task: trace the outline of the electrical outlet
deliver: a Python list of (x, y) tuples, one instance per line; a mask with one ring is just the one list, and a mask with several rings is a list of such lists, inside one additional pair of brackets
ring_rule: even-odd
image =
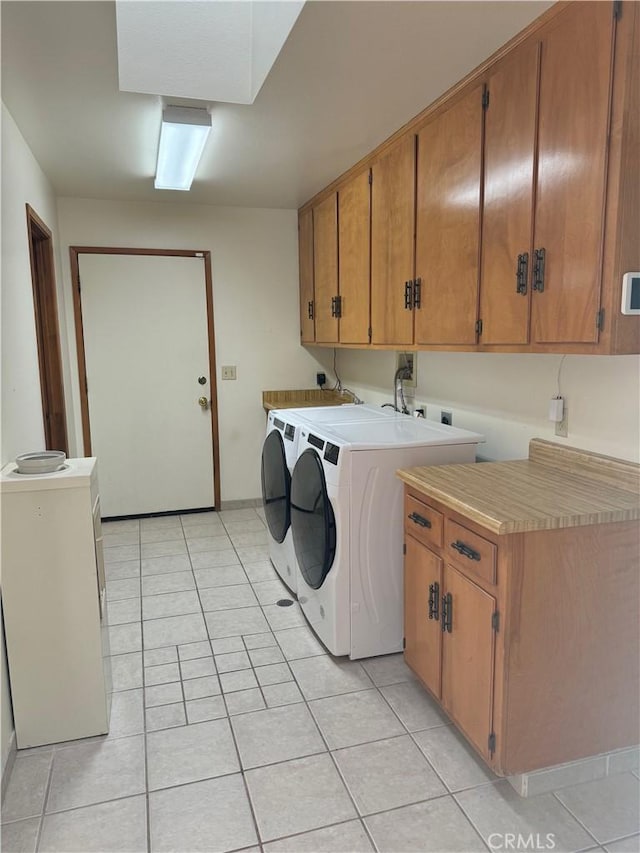
[(452, 412), (443, 410), (441, 410), (440, 421), (442, 424), (449, 425), (453, 425), (453, 421)]
[(236, 380), (236, 365), (232, 366), (221, 366), (221, 376), (222, 380)]
[(411, 377), (403, 380), (405, 387), (410, 387), (415, 388), (417, 383), (416, 370), (417, 366), (416, 357), (417, 354), (413, 352), (397, 352), (396, 357), (396, 370), (402, 368), (406, 368), (410, 371)]
[(563, 419), (560, 421), (555, 423), (555, 435), (561, 437), (568, 437), (568, 405), (566, 397), (564, 399), (563, 415)]

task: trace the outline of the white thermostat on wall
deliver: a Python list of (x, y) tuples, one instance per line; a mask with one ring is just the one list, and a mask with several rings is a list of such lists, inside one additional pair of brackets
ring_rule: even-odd
[(627, 315), (640, 314), (640, 272), (628, 272), (623, 275), (622, 298), (621, 309), (622, 313)]

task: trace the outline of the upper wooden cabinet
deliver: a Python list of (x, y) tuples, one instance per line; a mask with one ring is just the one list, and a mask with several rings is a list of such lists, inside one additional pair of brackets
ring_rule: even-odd
[(475, 344), (478, 296), (478, 268), (480, 233), (483, 106), (483, 90), (481, 86), (472, 88), (448, 109), (440, 113), (421, 130), (418, 137), (416, 209), (416, 233), (415, 344)]
[[(300, 210), (314, 210), (316, 343), (362, 346), (480, 351), (614, 354), (640, 352), (640, 317), (621, 314), (622, 274), (640, 269), (640, 56), (640, 3), (572, 2), (554, 6), (470, 75)], [(370, 306), (367, 300), (366, 214), (367, 196), (364, 180), (370, 169)], [(331, 316), (332, 297), (343, 311), (341, 320)], [(307, 281), (301, 258), (301, 288)]]
[(415, 187), (415, 137), (410, 133), (372, 164), (371, 223), (371, 311), (372, 343), (406, 345), (413, 344), (413, 289), (414, 267)]
[(337, 221), (337, 194), (334, 193), (313, 209), (313, 244), (315, 307), (315, 340), (319, 343), (338, 343), (338, 317), (336, 309), (336, 302), (338, 295), (338, 244)]
[(569, 342), (596, 343), (598, 338), (603, 239), (603, 224), (606, 187), (612, 57), (616, 21), (610, 3), (588, 2), (569, 8), (543, 38), (540, 83), (538, 172), (535, 216), (534, 260), (533, 341), (542, 343)]
[(300, 282), (300, 334), (302, 343), (313, 343), (315, 339), (314, 306), (313, 253), (313, 212), (310, 208), (299, 214), (298, 225), (298, 239)]
[(483, 344), (526, 344), (529, 339), (529, 323), (531, 294), (529, 275), (532, 265), (532, 243), (539, 52), (539, 43), (527, 44), (488, 78), (488, 100), (485, 117), (484, 190), (480, 317), (483, 323), (481, 340)]
[(338, 231), (339, 285), (338, 289), (339, 337), (340, 343), (369, 343), (370, 269), (370, 173), (368, 169), (342, 186), (338, 193)]

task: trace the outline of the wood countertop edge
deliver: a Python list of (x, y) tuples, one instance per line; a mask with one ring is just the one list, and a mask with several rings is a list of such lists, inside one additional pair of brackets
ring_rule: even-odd
[[(445, 488), (426, 482), (423, 477), (412, 474), (410, 468), (396, 472), (399, 479), (425, 496), (430, 497), (452, 510), (464, 516), (490, 531), (498, 535), (568, 528), (595, 524), (634, 521), (640, 519), (640, 505), (634, 508), (606, 509), (591, 512), (561, 513), (551, 513), (547, 516), (533, 515), (529, 518), (516, 518), (508, 519), (483, 511), (476, 506), (454, 496)], [(484, 465), (498, 465), (502, 463), (480, 463)]]

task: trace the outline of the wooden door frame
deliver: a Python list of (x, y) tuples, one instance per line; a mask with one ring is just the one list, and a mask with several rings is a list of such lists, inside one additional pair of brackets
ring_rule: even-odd
[(57, 294), (52, 232), (29, 204), (26, 204), (27, 231), (32, 282), (43, 419), (46, 449), (62, 450), (68, 455), (69, 451), (58, 315)]
[(210, 250), (177, 250), (80, 246), (69, 246), (74, 311), (76, 343), (84, 452), (86, 456), (91, 455), (91, 442), (83, 323), (81, 301), (81, 291), (79, 265), (79, 254), (186, 257), (203, 259), (204, 263), (211, 399), (211, 426), (213, 449), (214, 508), (219, 511), (221, 503), (217, 379), (215, 353), (215, 338), (213, 300), (213, 289)]

